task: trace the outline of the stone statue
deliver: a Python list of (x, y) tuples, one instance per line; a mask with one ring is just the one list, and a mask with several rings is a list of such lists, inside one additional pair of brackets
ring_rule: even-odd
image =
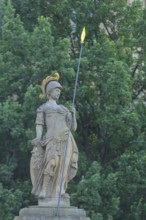
[[(43, 95), (45, 95), (48, 100), (37, 109), (36, 122), (36, 138), (32, 140), (33, 147), (31, 160), (30, 165), (30, 170), (32, 183), (33, 187), (32, 189), (32, 193), (35, 197), (39, 199), (52, 198), (58, 198), (60, 190), (61, 178), (63, 164), (65, 158), (65, 162), (64, 172), (61, 191), (61, 197), (65, 194), (67, 187), (68, 182), (75, 176), (77, 171), (78, 151), (76, 144), (71, 132), (67, 131), (75, 131), (77, 127), (76, 118), (75, 113), (76, 115), (75, 107), (70, 111), (62, 105), (58, 105), (57, 102), (61, 93), (62, 87), (58, 81), (59, 79), (59, 74), (57, 73), (53, 76), (49, 76), (43, 80), (42, 85)], [(66, 146), (67, 144), (67, 150), (66, 159), (64, 156)]]
[(86, 217), (86, 213), (83, 209), (79, 209), (75, 207), (70, 206), (70, 202), (69, 197), (66, 192), (68, 182), (76, 175), (77, 170), (78, 154), (78, 150), (76, 144), (72, 135), (71, 131), (75, 131), (77, 126), (75, 114), (76, 114), (75, 107), (70, 111), (65, 107), (56, 103), (59, 98), (62, 88), (62, 87), (58, 81), (59, 79), (59, 74), (57, 73), (53, 76), (49, 76), (43, 80), (42, 85), (43, 97), (44, 95), (47, 99), (46, 103), (42, 104), (37, 110), (36, 121), (36, 138), (32, 140), (33, 149), (30, 164), (30, 170), (32, 183), (33, 187), (32, 189), (32, 193), (38, 200), (38, 205), (35, 205), (23, 208), (19, 212), (19, 216), (16, 216), (14, 220), (25, 220), (23, 219), (32, 220), (32, 219), (39, 220), (45, 220), (49, 219), (54, 220), (58, 219), (71, 220), (76, 220), (80, 219), (85, 220), (90, 220), (90, 218)]

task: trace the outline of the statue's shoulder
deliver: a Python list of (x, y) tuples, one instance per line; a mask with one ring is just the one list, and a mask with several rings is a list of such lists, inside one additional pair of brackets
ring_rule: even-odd
[(47, 108), (47, 104), (45, 103), (44, 103), (37, 108), (37, 112), (45, 112), (46, 108)]

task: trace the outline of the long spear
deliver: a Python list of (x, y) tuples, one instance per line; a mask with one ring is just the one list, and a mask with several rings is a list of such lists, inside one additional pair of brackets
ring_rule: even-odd
[[(69, 136), (71, 128), (72, 122), (72, 115), (70, 119), (70, 124), (67, 135), (66, 144), (64, 155), (63, 165), (62, 169), (61, 178), (60, 188), (59, 192), (58, 203), (56, 212), (56, 216), (59, 216), (60, 202), (61, 197), (61, 193), (63, 182), (64, 176), (64, 172), (66, 159), (68, 146)], [(76, 76), (74, 90), (73, 99), (72, 103), (73, 101), (73, 107), (74, 107), (76, 95), (77, 88), (78, 78), (80, 66), (81, 60), (82, 51), (83, 47), (84, 40), (86, 35), (86, 31), (85, 27), (84, 27), (81, 34), (81, 45), (79, 58), (77, 71)]]
[(75, 84), (73, 98), (73, 106), (74, 106), (76, 95), (77, 86), (78, 80), (79, 71), (80, 67), (81, 59), (82, 52), (84, 40), (86, 35), (86, 31), (85, 27), (84, 27), (81, 34), (81, 45), (79, 58), (77, 71), (76, 76)]

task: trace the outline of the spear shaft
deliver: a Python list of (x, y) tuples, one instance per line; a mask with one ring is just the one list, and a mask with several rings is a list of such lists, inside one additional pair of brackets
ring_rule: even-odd
[(82, 51), (83, 47), (83, 45), (81, 42), (81, 47), (80, 52), (78, 66), (76, 76), (74, 89), (73, 100), (73, 107), (74, 107), (76, 95), (77, 88), (78, 80), (79, 72), (81, 60)]
[[(63, 184), (64, 175), (65, 165), (67, 153), (68, 145), (69, 137), (72, 124), (73, 117), (71, 113), (70, 119), (70, 123), (67, 135), (66, 144), (65, 150), (64, 153), (64, 157), (62, 171), (61, 175), (60, 188), (59, 192), (58, 201), (56, 213), (56, 216), (59, 216), (60, 206), (61, 192)], [(72, 103), (73, 103), (73, 107), (74, 107), (76, 95), (78, 80), (80, 65), (81, 61), (81, 57), (82, 53), (83, 45), (86, 33), (85, 28), (84, 26), (81, 36), (81, 45), (79, 58), (77, 70), (75, 82), (74, 91)]]

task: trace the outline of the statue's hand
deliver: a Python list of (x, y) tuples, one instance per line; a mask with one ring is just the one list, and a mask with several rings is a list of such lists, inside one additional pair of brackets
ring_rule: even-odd
[(31, 139), (31, 143), (32, 145), (36, 145), (40, 144), (40, 139), (36, 137), (36, 139), (35, 137), (32, 141)]
[(70, 110), (70, 111), (74, 116), (76, 114), (76, 110), (74, 106), (72, 106)]

